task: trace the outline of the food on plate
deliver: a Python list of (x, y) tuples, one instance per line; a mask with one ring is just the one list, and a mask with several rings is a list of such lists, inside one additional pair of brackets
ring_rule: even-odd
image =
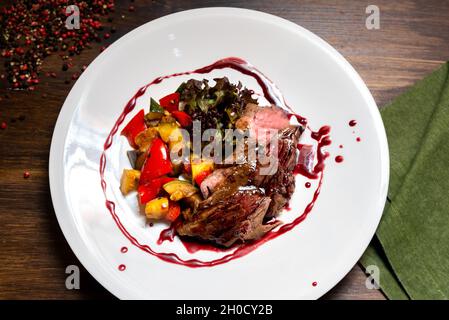
[(121, 179), (121, 183), (120, 188), (121, 192), (125, 195), (132, 191), (136, 191), (139, 184), (139, 182), (141, 173), (139, 170), (129, 169), (124, 169)]
[[(124, 169), (120, 188), (124, 196), (135, 190), (147, 219), (172, 222), (176, 235), (209, 242), (225, 247), (261, 238), (268, 232), (282, 224), (276, 218), (287, 205), (295, 189), (294, 171), (298, 161), (298, 145), (300, 137), (305, 128), (302, 124), (292, 125), (288, 111), (274, 105), (259, 105), (253, 91), (242, 87), (241, 83), (233, 84), (226, 77), (215, 79), (213, 87), (207, 80), (189, 80), (181, 84), (177, 90), (158, 100), (151, 97), (148, 110), (140, 109), (120, 133), (127, 138), (132, 150), (127, 152), (133, 169)], [(200, 152), (195, 151), (195, 138), (198, 133), (204, 138), (199, 140)]]

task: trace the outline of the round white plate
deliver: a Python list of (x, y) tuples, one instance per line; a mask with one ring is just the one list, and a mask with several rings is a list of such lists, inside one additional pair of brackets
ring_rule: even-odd
[[(125, 35), (106, 50), (90, 65), (74, 86), (64, 104), (58, 119), (52, 140), (49, 169), (52, 199), (60, 226), (71, 247), (83, 265), (103, 286), (119, 298), (158, 299), (311, 299), (319, 298), (343, 278), (364, 252), (377, 227), (383, 210), (388, 185), (389, 161), (386, 135), (376, 104), (364, 83), (347, 61), (328, 44), (304, 28), (281, 18), (255, 11), (230, 8), (207, 8), (176, 13), (150, 22)], [(127, 102), (139, 88), (158, 76), (196, 69), (228, 56), (240, 57), (250, 62), (277, 84), (291, 107), (298, 113), (307, 117), (312, 128), (318, 129), (322, 125), (330, 125), (333, 143), (328, 149), (332, 156), (328, 159), (320, 197), (307, 219), (291, 231), (263, 245), (248, 255), (225, 264), (207, 268), (191, 268), (162, 261), (132, 245), (118, 228), (105, 206), (105, 198), (100, 185), (99, 160), (107, 136)], [(120, 171), (130, 166), (125, 154), (129, 147), (124, 137), (116, 136), (107, 154), (106, 179), (108, 183), (107, 196), (116, 203), (117, 214), (130, 233), (142, 243), (154, 243), (159, 234), (156, 227), (149, 227), (137, 210), (136, 196), (123, 197), (119, 190)], [(298, 177), (296, 190), (291, 205), (292, 211), (282, 213), (281, 219), (288, 220), (302, 212), (311, 198), (316, 181), (312, 181), (312, 189), (304, 188), (305, 178)], [(150, 89), (138, 102), (138, 106), (125, 122), (142, 107), (148, 109), (149, 96), (158, 98), (176, 89), (180, 82), (189, 77), (170, 79)], [(258, 87), (251, 79), (224, 68), (206, 77), (227, 75), (232, 81), (242, 80), (243, 84), (258, 91)], [(154, 247), (159, 251), (173, 251), (184, 257), (189, 257), (182, 245), (178, 241)], [(338, 155), (345, 157), (343, 163), (335, 163), (334, 158)], [(209, 259), (213, 253), (202, 252), (199, 257)], [(358, 125), (352, 128), (347, 123), (354, 118)], [(126, 265), (126, 271), (117, 270), (120, 264)], [(120, 248), (128, 246), (128, 253), (121, 253)]]

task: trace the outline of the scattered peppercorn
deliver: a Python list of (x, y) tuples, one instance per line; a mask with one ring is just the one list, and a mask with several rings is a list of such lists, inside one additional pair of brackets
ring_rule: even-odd
[(7, 127), (7, 123), (6, 122), (2, 122), (0, 127), (2, 128), (0, 129), (6, 129)]
[(30, 176), (31, 175), (29, 171), (24, 171), (23, 176), (25, 179), (28, 179)]
[[(66, 16), (71, 15), (64, 12), (68, 5), (68, 1), (28, 0), (15, 0), (11, 5), (3, 6), (0, 10), (0, 54), (5, 60), (6, 79), (11, 89), (24, 89), (33, 90), (38, 83), (39, 72), (44, 59), (55, 52), (66, 52), (60, 57), (64, 60), (71, 56), (80, 54), (84, 48), (90, 47), (90, 43), (100, 38), (97, 33), (103, 29), (100, 19), (115, 10), (114, 0), (97, 0), (81, 1), (77, 2), (82, 18), (82, 22), (79, 29), (70, 30), (65, 27)], [(63, 62), (63, 71), (70, 67)]]

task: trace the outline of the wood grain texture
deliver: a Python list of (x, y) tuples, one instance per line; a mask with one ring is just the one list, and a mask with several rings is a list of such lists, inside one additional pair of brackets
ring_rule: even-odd
[[(113, 297), (82, 268), (81, 289), (69, 291), (65, 287), (65, 267), (71, 264), (80, 265), (63, 236), (57, 223), (51, 201), (48, 182), (48, 159), (52, 133), (60, 109), (73, 83), (64, 85), (64, 80), (71, 76), (61, 70), (61, 63), (58, 57), (50, 57), (44, 61), (43, 71), (57, 71), (58, 78), (42, 77), (38, 90), (31, 92), (8, 92), (4, 86), (0, 87), (0, 121), (8, 122), (8, 128), (0, 131), (0, 262), (0, 299), (82, 299), (89, 298), (108, 299)], [(449, 1), (388, 1), (384, 0), (368, 1), (270, 1), (266, 0), (246, 1), (150, 1), (136, 0), (133, 4), (136, 10), (131, 13), (127, 11), (130, 1), (118, 1), (113, 23), (118, 30), (108, 43), (140, 25), (163, 15), (192, 8), (215, 6), (244, 7), (263, 11), (283, 17), (299, 24), (325, 39), (347, 58), (366, 82), (379, 106), (384, 105), (449, 58)], [(379, 291), (365, 289), (366, 276), (358, 265), (332, 290), (323, 298), (330, 299), (384, 299)], [(381, 30), (366, 30), (365, 25), (365, 9), (368, 4), (375, 4), (381, 8)], [(91, 62), (99, 53), (100, 44), (94, 44), (93, 48), (75, 57), (73, 70), (78, 70), (82, 65)], [(30, 179), (23, 179), (23, 170), (30, 170)], [(22, 115), (26, 115), (24, 120), (17, 119)]]

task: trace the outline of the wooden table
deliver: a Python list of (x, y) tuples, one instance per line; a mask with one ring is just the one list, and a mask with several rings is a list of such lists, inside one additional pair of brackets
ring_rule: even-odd
[[(65, 269), (67, 265), (74, 264), (81, 266), (63, 236), (56, 220), (50, 196), (48, 180), (48, 159), (52, 133), (60, 109), (72, 85), (63, 83), (70, 74), (61, 70), (61, 63), (58, 57), (50, 57), (44, 62), (43, 71), (55, 71), (58, 78), (42, 77), (40, 87), (34, 92), (7, 92), (3, 85), (0, 89), (0, 121), (8, 122), (8, 128), (0, 131), (0, 242), (0, 298), (21, 299), (27, 298), (58, 299), (111, 298), (113, 297), (83, 269), (81, 275), (81, 289), (69, 291), (65, 287)], [(437, 1), (394, 1), (378, 0), (373, 2), (351, 1), (272, 1), (268, 0), (206, 1), (150, 1), (136, 0), (133, 4), (136, 9), (133, 13), (128, 12), (129, 1), (117, 1), (117, 9), (112, 23), (118, 30), (108, 42), (112, 41), (143, 23), (170, 13), (193, 8), (213, 6), (229, 6), (250, 8), (274, 14), (298, 23), (326, 40), (348, 59), (366, 82), (379, 106), (384, 105), (419, 79), (438, 67), (449, 56), (449, 2)], [(330, 299), (384, 299), (379, 291), (365, 289), (366, 276), (357, 264), (341, 282), (324, 297)], [(380, 7), (380, 30), (367, 30), (365, 7), (372, 2)], [(102, 44), (94, 44), (93, 48), (74, 58), (75, 70), (96, 58)], [(23, 179), (23, 170), (30, 170), (30, 179)], [(24, 114), (25, 120), (17, 119)]]

